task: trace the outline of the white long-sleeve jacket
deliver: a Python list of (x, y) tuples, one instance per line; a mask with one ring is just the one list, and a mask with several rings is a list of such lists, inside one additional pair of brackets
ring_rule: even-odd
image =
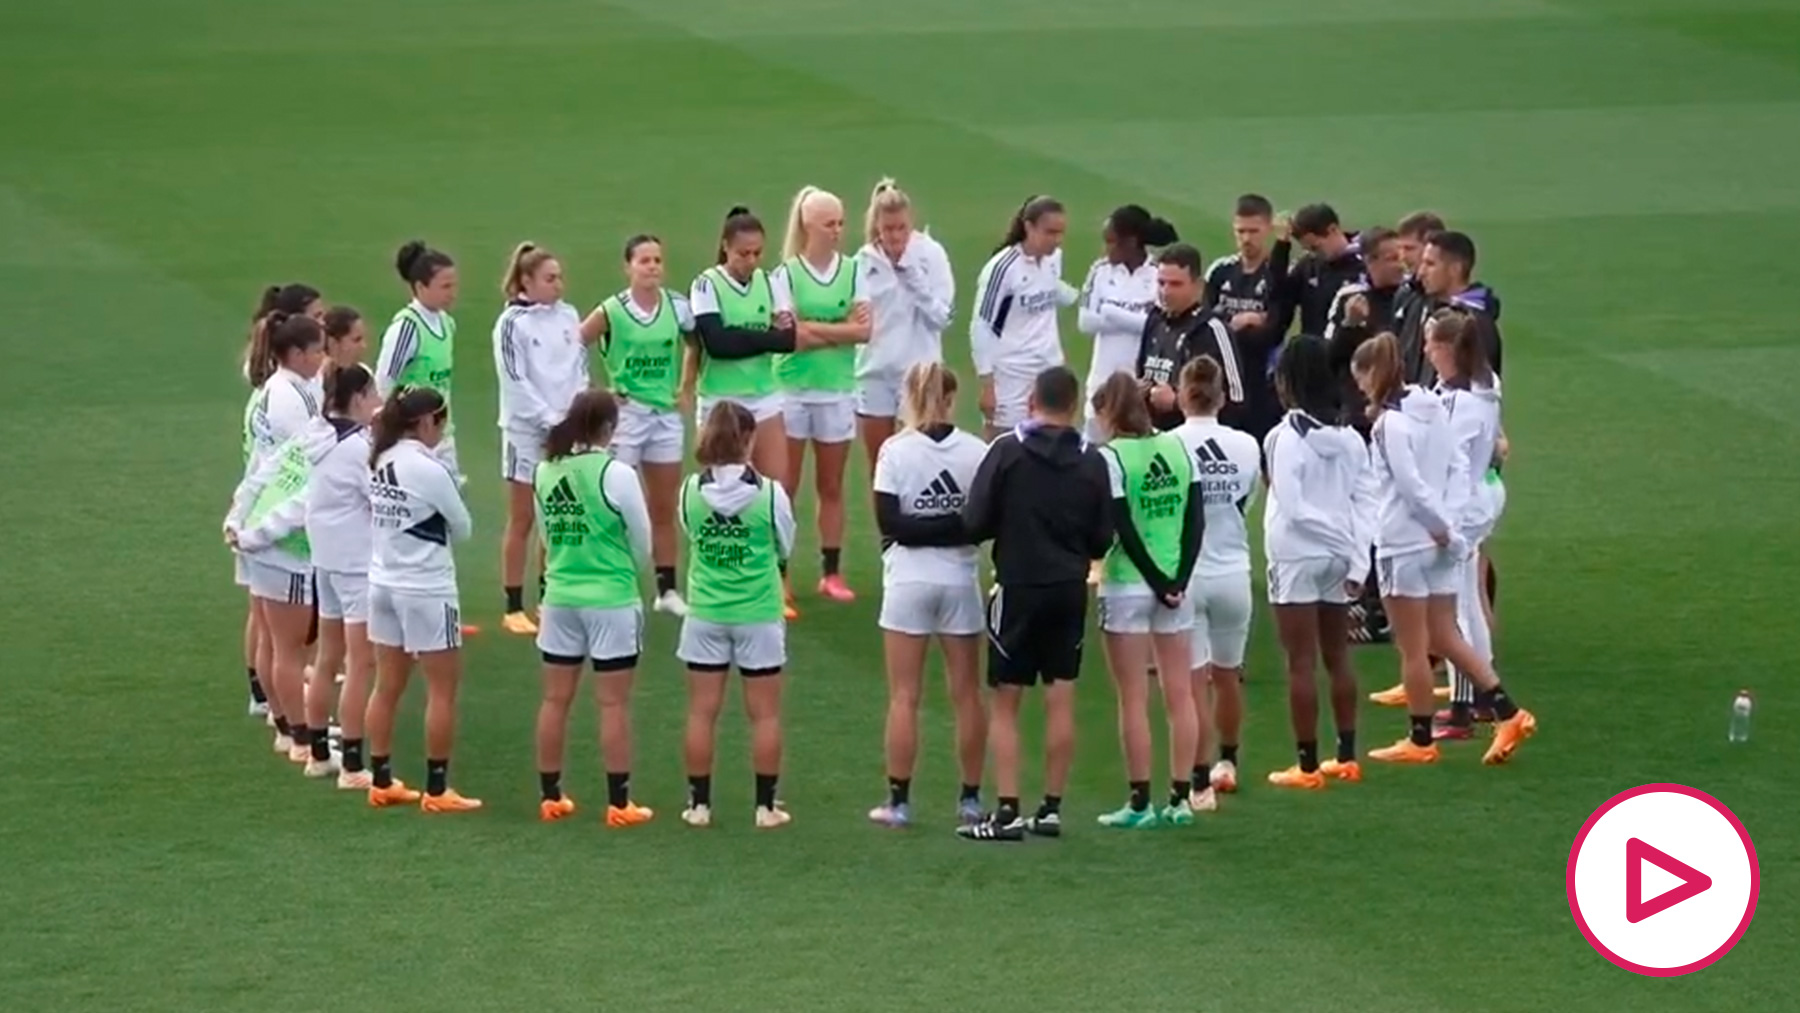
[(472, 519), (462, 499), (458, 481), (444, 463), (418, 440), (403, 439), (374, 462), (370, 488), (373, 523), (372, 551), (368, 577), (371, 585), (413, 594), (455, 596), (457, 588), (452, 543), (466, 539), (472, 532)]
[(970, 335), (972, 356), (977, 374), (983, 377), (997, 374), (1028, 380), (1047, 368), (1065, 363), (1057, 318), (1057, 309), (1078, 303), (1080, 292), (1062, 280), (1062, 254), (1060, 250), (1040, 258), (1028, 257), (1017, 243), (997, 251), (983, 267), (977, 280), (975, 309)]
[[(337, 430), (327, 419), (316, 417), (307, 421), (301, 430), (265, 455), (237, 487), (224, 526), (237, 535), (238, 552), (264, 563), (294, 573), (309, 574), (315, 563), (312, 557), (302, 558), (275, 544), (306, 526), (308, 493), (316, 477), (317, 465), (338, 442)], [(267, 486), (281, 473), (288, 444), (299, 444), (309, 465), (306, 489), (282, 502), (254, 523), (250, 523), (250, 515)]]
[(1443, 401), (1418, 386), (1408, 384), (1397, 398), (1387, 404), (1372, 428), (1372, 443), (1378, 499), (1375, 545), (1377, 558), (1386, 558), (1435, 547), (1435, 533), (1450, 537), (1449, 550), (1459, 554), (1463, 551), (1462, 539), (1450, 507), (1454, 473), (1457, 469), (1457, 446)]
[(316, 569), (346, 574), (364, 575), (369, 571), (372, 549), (370, 446), (368, 429), (342, 419), (324, 420), (337, 439), (314, 464), (307, 491), (305, 527)]
[(309, 421), (320, 415), (323, 398), (322, 383), (317, 377), (309, 380), (284, 367), (276, 370), (252, 396), (249, 412), (249, 426), (251, 438), (251, 454), (246, 469), (246, 475), (255, 471), (276, 447), (304, 431)]
[(1473, 545), (1486, 539), (1499, 520), (1500, 497), (1488, 493), (1484, 478), (1493, 461), (1500, 433), (1500, 395), (1497, 382), (1493, 385), (1458, 389), (1439, 384), (1437, 392), (1444, 404), (1456, 446), (1456, 456), (1447, 502), (1447, 510), (1463, 539)]
[(897, 265), (874, 244), (867, 244), (857, 254), (862, 273), (857, 286), (870, 302), (872, 325), (870, 341), (856, 348), (856, 374), (859, 379), (879, 377), (898, 381), (913, 364), (942, 360), (942, 335), (952, 317), (956, 286), (945, 248), (925, 232), (914, 231)]
[(1147, 316), (1157, 299), (1157, 266), (1148, 259), (1134, 270), (1103, 257), (1093, 263), (1082, 288), (1077, 323), (1077, 330), (1094, 338), (1091, 362), (1086, 384), (1090, 396), (1112, 374), (1119, 371), (1134, 372)]
[(1328, 425), (1301, 411), (1291, 410), (1264, 439), (1265, 460), (1269, 475), (1264, 520), (1264, 552), (1271, 563), (1326, 559), (1338, 560), (1349, 566), (1348, 581), (1361, 584), (1367, 577), (1376, 506), (1376, 490), (1369, 448), (1355, 431), (1345, 426)]
[(516, 298), (507, 304), (496, 321), (493, 334), (494, 360), (500, 385), (498, 423), (502, 430), (525, 437), (540, 438), (565, 416), (572, 399), (589, 385), (587, 352), (580, 333), (580, 315), (568, 302), (536, 303)]

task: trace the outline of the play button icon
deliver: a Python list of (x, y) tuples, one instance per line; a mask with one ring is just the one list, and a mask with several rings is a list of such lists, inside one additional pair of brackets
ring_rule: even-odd
[[(1592, 813), (1574, 840), (1567, 868), (1567, 893), (1574, 921), (1587, 941), (1612, 963), (1639, 974), (1672, 977), (1700, 970), (1726, 954), (1742, 936), (1752, 919), (1761, 885), (1755, 850), (1743, 825), (1729, 809), (1708, 794), (1680, 784), (1650, 784), (1614, 796)], [(1679, 906), (1682, 910), (1673, 917), (1657, 917)]]

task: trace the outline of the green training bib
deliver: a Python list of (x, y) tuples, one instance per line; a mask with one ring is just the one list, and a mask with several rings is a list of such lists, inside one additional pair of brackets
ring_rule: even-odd
[[(261, 490), (253, 503), (246, 519), (246, 527), (255, 527), (276, 510), (305, 493), (311, 467), (304, 443), (301, 439), (290, 439), (275, 450), (280, 466), (275, 475)], [(301, 560), (310, 560), (310, 544), (302, 527), (276, 541), (274, 545)]]
[[(708, 397), (757, 398), (775, 393), (777, 389), (772, 354), (763, 354), (744, 359), (721, 360), (708, 357), (703, 358), (698, 379), (698, 393)], [(712, 267), (706, 273), (718, 300), (722, 322), (729, 327), (759, 330), (769, 330), (773, 314), (772, 294), (767, 276), (760, 268), (755, 271), (747, 287), (741, 291), (722, 267)]]
[(614, 463), (612, 456), (603, 450), (592, 450), (563, 458), (539, 462), (533, 479), (539, 528), (546, 554), (543, 604), (559, 607), (604, 609), (629, 607), (641, 602), (637, 566), (622, 515), (603, 493), (604, 474)]
[[(836, 262), (836, 271), (830, 280), (819, 281), (799, 256), (788, 260), (785, 265), (798, 320), (820, 323), (842, 323), (852, 312), (856, 291), (856, 258), (839, 256)], [(848, 393), (855, 390), (855, 368), (856, 348), (852, 346), (832, 346), (776, 356), (775, 371), (781, 389), (788, 391), (828, 391)]]
[[(438, 313), (444, 327), (441, 333), (432, 329), (421, 314), (409, 305), (400, 310), (395, 319), (406, 319), (414, 324), (418, 337), (418, 346), (414, 356), (401, 370), (396, 378), (398, 384), (409, 387), (430, 387), (442, 395), (448, 408), (452, 398), (452, 382), (456, 325), (453, 317), (447, 312)], [(446, 427), (447, 434), (454, 423), (454, 414)]]
[[(1153, 563), (1165, 574), (1173, 577), (1180, 564), (1182, 534), (1191, 491), (1192, 461), (1180, 439), (1166, 432), (1144, 437), (1115, 437), (1101, 451), (1113, 455), (1122, 471), (1129, 514)], [(1144, 581), (1139, 571), (1116, 542), (1103, 562), (1106, 582), (1126, 584)]]
[(660, 293), (660, 301), (655, 314), (649, 322), (642, 322), (626, 303), (630, 296), (629, 290), (607, 299), (601, 304), (609, 326), (603, 361), (613, 389), (628, 399), (659, 410), (672, 410), (676, 404), (682, 341), (679, 321), (670, 295), (665, 291)]
[(723, 625), (779, 621), (783, 615), (783, 597), (774, 509), (774, 483), (763, 477), (756, 499), (741, 513), (729, 517), (713, 511), (701, 493), (702, 475), (687, 478), (681, 493), (681, 512), (689, 543), (688, 600), (691, 616)]

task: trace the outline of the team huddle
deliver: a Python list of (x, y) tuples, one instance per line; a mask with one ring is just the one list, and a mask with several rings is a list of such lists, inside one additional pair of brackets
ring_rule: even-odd
[[(956, 427), (957, 375), (942, 359), (956, 291), (946, 250), (916, 225), (911, 199), (888, 179), (870, 195), (861, 249), (842, 253), (845, 208), (835, 195), (807, 186), (793, 199), (777, 266), (764, 270), (765, 226), (742, 206), (725, 217), (715, 260), (682, 294), (665, 288), (663, 242), (642, 234), (624, 244), (625, 288), (584, 316), (565, 300), (562, 262), (529, 242), (513, 251), (493, 339), (508, 512), (501, 557), (505, 631), (535, 638), (544, 669), (535, 743), (544, 821), (576, 812), (562, 784), (567, 723), (585, 666), (595, 673), (610, 827), (654, 818), (631, 794), (633, 680), (642, 655), (645, 604), (680, 621), (677, 655), (687, 671), (685, 824), (710, 825), (717, 722), (735, 668), (749, 721), (756, 827), (779, 828), (792, 819), (779, 793), (787, 625), (802, 615), (791, 566), (805, 452), (812, 450), (820, 600), (855, 601), (842, 569), (845, 476), (853, 442), (866, 448), (883, 563), (879, 617), (887, 678), (886, 795), (869, 819), (907, 827), (927, 653), (938, 643), (955, 712), (959, 835), (984, 842), (1057, 835), (1075, 738), (1074, 698), (1092, 596), (1117, 697), (1128, 797), (1101, 825), (1130, 829), (1188, 825), (1238, 787), (1244, 658), (1254, 612), (1248, 511), (1262, 494), (1268, 600), (1286, 660), (1297, 763), (1267, 775), (1270, 785), (1312, 790), (1361, 779), (1350, 647), (1372, 624), (1399, 649), (1401, 684), (1374, 698), (1409, 709), (1409, 734), (1366, 759), (1429, 764), (1481, 719), (1494, 724), (1485, 762), (1504, 763), (1537, 726), (1500, 683), (1492, 662), (1492, 570), (1481, 550), (1502, 511), (1498, 299), (1472, 280), (1474, 243), (1427, 214), (1352, 235), (1323, 204), (1279, 222), (1266, 199), (1241, 198), (1234, 221), (1238, 252), (1208, 268), (1170, 224), (1131, 204), (1105, 219), (1105, 251), (1079, 290), (1062, 279), (1066, 209), (1049, 196), (1025, 201), (978, 278), (970, 336), (983, 434)], [(274, 751), (380, 807), (415, 804), (430, 814), (481, 808), (450, 785), (464, 626), (454, 548), (472, 533), (454, 427), (457, 267), (448, 255), (413, 241), (395, 259), (410, 298), (384, 331), (372, 370), (362, 316), (300, 283), (266, 291), (245, 354), (244, 472), (223, 526), (250, 604), (243, 637), (252, 712), (275, 728)], [(424, 790), (394, 776), (391, 741), (397, 710), (415, 668), (426, 677)], [(1019, 714), (1026, 689), (1045, 692), (1044, 799), (1029, 815), (1021, 803)], [(1086, 386), (1065, 364), (1057, 313), (1070, 306), (1094, 343)], [(1152, 800), (1151, 686), (1167, 721), (1168, 795)], [(1316, 665), (1327, 669), (1337, 739), (1333, 756), (1320, 759)], [(1451, 672), (1450, 709), (1437, 713), (1439, 663)], [(992, 586), (983, 591), (979, 546), (992, 543)], [(525, 603), (536, 542), (537, 607)]]

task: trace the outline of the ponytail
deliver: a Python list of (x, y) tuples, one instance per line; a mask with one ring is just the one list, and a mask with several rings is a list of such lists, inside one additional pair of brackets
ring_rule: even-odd
[(516, 246), (509, 259), (501, 287), (504, 298), (515, 300), (523, 298), (526, 280), (534, 277), (544, 265), (556, 259), (552, 253), (526, 240)]
[(1141, 437), (1150, 435), (1155, 431), (1147, 402), (1134, 376), (1122, 370), (1106, 378), (1091, 400), (1091, 406), (1096, 417), (1100, 419), (1113, 434), (1125, 437)]
[(1472, 316), (1469, 312), (1455, 307), (1445, 307), (1431, 314), (1425, 326), (1425, 338), (1428, 343), (1446, 343), (1451, 345), (1458, 376), (1442, 378), (1448, 387), (1468, 389), (1474, 386), (1492, 386), (1492, 371), (1487, 354)]
[(736, 237), (743, 234), (766, 234), (762, 221), (745, 206), (735, 205), (727, 213), (721, 230), (716, 263), (721, 265), (726, 262), (726, 247)]
[(714, 406), (705, 419), (698, 436), (696, 459), (699, 464), (706, 467), (748, 463), (756, 429), (756, 422), (753, 415), (741, 405), (730, 401), (720, 401)]
[(246, 348), (244, 360), (246, 378), (252, 388), (260, 389), (274, 373), (276, 365), (269, 348), (269, 334), (273, 326), (287, 318), (278, 311), (273, 311), (254, 321)]
[(261, 293), (245, 348), (244, 359), (244, 373), (252, 387), (260, 387), (275, 370), (268, 347), (269, 316), (280, 312), (283, 318), (302, 315), (322, 297), (318, 289), (303, 283), (290, 283), (285, 285), (269, 285)]
[(396, 254), (396, 271), (412, 290), (429, 284), (440, 271), (454, 267), (454, 261), (446, 254), (428, 247), (422, 241), (414, 240), (403, 245)]
[(344, 417), (348, 415), (353, 401), (374, 386), (374, 377), (368, 368), (359, 363), (345, 368), (332, 370), (325, 378), (324, 387), (327, 417)]
[(954, 396), (959, 388), (955, 374), (939, 361), (919, 362), (908, 369), (903, 379), (901, 403), (901, 422), (907, 429), (922, 430), (933, 426), (953, 423)]
[(784, 262), (795, 257), (803, 250), (805, 243), (805, 209), (807, 202), (816, 195), (824, 192), (812, 185), (804, 185), (797, 191), (791, 203), (786, 223), (781, 253), (781, 258)]
[(1179, 377), (1179, 399), (1184, 414), (1191, 417), (1216, 415), (1225, 401), (1222, 369), (1219, 361), (1208, 353), (1188, 361), (1183, 367)]
[(603, 446), (608, 443), (616, 427), (619, 416), (618, 399), (606, 389), (592, 388), (579, 393), (572, 401), (565, 417), (550, 428), (544, 442), (544, 460), (555, 460), (572, 456), (578, 448)]
[(1365, 376), (1370, 377), (1372, 390), (1365, 389), (1369, 400), (1368, 415), (1371, 420), (1378, 418), (1387, 403), (1401, 392), (1404, 386), (1404, 380), (1397, 338), (1390, 332), (1384, 332), (1358, 346), (1352, 357), (1352, 372), (1359, 380)]
[(878, 236), (878, 223), (880, 215), (908, 210), (911, 206), (910, 198), (891, 177), (884, 177), (874, 186), (865, 215), (864, 223), (865, 241), (871, 244), (876, 243)]
[(395, 387), (372, 422), (370, 466), (374, 467), (380, 457), (417, 428), (420, 423), (429, 418), (448, 419), (448, 407), (441, 393), (429, 387)]
[(1048, 214), (1064, 213), (1065, 209), (1063, 204), (1055, 198), (1047, 195), (1035, 195), (1024, 202), (1010, 219), (1006, 233), (994, 252), (1019, 244), (1026, 238), (1027, 224), (1034, 224)]

